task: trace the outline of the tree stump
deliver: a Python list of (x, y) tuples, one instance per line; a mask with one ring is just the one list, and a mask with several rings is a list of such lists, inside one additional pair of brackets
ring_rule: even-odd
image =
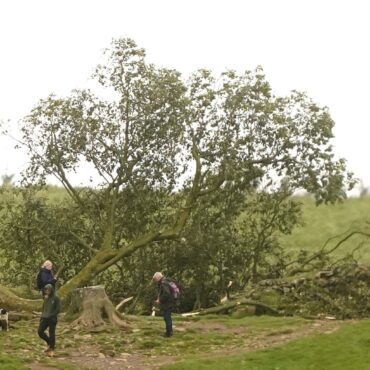
[(75, 289), (71, 295), (71, 299), (67, 314), (72, 315), (79, 314), (79, 317), (72, 324), (85, 327), (89, 329), (105, 326), (107, 320), (114, 326), (126, 329), (128, 328), (125, 322), (121, 319), (120, 314), (116, 311), (114, 306), (107, 295), (104, 286), (93, 286)]

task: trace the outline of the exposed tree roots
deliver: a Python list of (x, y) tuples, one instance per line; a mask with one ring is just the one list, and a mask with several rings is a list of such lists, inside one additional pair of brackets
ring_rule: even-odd
[(92, 286), (88, 287), (75, 289), (72, 293), (71, 302), (67, 313), (74, 315), (78, 312), (79, 316), (73, 323), (74, 326), (82, 326), (88, 329), (92, 329), (106, 325), (106, 320), (114, 326), (124, 329), (128, 329), (128, 325), (124, 322), (108, 297), (103, 286)]

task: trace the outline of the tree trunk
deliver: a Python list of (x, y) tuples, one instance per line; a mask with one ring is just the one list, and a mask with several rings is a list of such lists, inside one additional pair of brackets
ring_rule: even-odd
[(74, 290), (83, 286), (87, 286), (91, 281), (97, 274), (98, 268), (118, 252), (115, 251), (103, 250), (94, 255), (88, 263), (74, 276), (62, 286), (59, 288), (58, 293), (62, 299), (67, 298), (69, 294), (73, 292)]
[(79, 314), (79, 317), (74, 321), (74, 325), (80, 325), (90, 329), (95, 329), (106, 325), (106, 319), (113, 325), (122, 328), (127, 329), (128, 327), (126, 323), (120, 318), (120, 314), (116, 311), (114, 306), (108, 297), (103, 286), (91, 286), (89, 287), (79, 288), (72, 291), (70, 304), (68, 310), (67, 315), (72, 315)]
[(37, 300), (33, 300), (21, 298), (16, 295), (10, 290), (6, 287), (0, 286), (0, 307), (5, 308), (9, 311), (41, 311), (42, 303), (42, 299)]
[(196, 298), (193, 308), (193, 312), (195, 310), (200, 310), (202, 305), (201, 302), (201, 288), (198, 283), (195, 290), (195, 294)]

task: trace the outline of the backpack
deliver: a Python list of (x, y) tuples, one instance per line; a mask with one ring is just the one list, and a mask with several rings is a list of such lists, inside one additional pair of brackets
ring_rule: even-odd
[(41, 277), (41, 268), (37, 274), (36, 279), (36, 286), (38, 290), (42, 290), (43, 288), (43, 283)]
[(173, 281), (172, 280), (168, 280), (167, 282), (169, 286), (172, 297), (176, 300), (178, 300), (180, 296), (180, 290), (176, 283)]

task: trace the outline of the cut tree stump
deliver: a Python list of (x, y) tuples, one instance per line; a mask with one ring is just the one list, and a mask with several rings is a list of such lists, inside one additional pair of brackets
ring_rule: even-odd
[(107, 320), (114, 326), (126, 329), (128, 328), (127, 324), (121, 319), (120, 315), (116, 310), (106, 293), (104, 286), (98, 285), (75, 289), (71, 295), (71, 299), (67, 314), (68, 315), (74, 315), (79, 314), (79, 316), (73, 323), (73, 325), (80, 326), (90, 329), (105, 326)]

